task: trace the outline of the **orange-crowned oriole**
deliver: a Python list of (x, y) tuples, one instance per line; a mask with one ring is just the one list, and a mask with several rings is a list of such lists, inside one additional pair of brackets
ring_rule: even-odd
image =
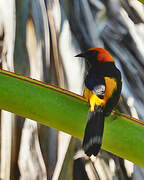
[(114, 107), (118, 102), (120, 95), (122, 86), (121, 75), (120, 71), (117, 68), (114, 63), (114, 59), (113, 58), (109, 53), (108, 51), (102, 48), (92, 48), (85, 52), (80, 54), (75, 57), (83, 57), (85, 58), (88, 65), (88, 71), (86, 75), (85, 82), (84, 95), (87, 100), (88, 100), (90, 107), (88, 117), (88, 121), (86, 126), (85, 131), (83, 142), (83, 148), (85, 152), (88, 156), (91, 156), (92, 154), (96, 156), (98, 153), (101, 147), (104, 127), (104, 122), (105, 116), (109, 115)]

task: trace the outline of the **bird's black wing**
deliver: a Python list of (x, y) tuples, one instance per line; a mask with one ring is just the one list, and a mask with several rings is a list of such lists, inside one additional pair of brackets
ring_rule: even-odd
[[(98, 153), (101, 147), (103, 134), (104, 124), (104, 115), (103, 110), (105, 109), (101, 106), (95, 106), (95, 110), (93, 111), (89, 110), (88, 121), (85, 129), (85, 133), (83, 143), (83, 148), (85, 152), (88, 156), (91, 156), (92, 154), (96, 156)], [(102, 99), (104, 98), (105, 88), (105, 82), (104, 77), (96, 75), (92, 73), (89, 73), (86, 78), (85, 81), (85, 86), (100, 98)]]
[(98, 76), (95, 72), (91, 72), (86, 76), (85, 81), (85, 86), (100, 98), (103, 99), (104, 97), (106, 87), (105, 86), (105, 81), (103, 76), (99, 75)]

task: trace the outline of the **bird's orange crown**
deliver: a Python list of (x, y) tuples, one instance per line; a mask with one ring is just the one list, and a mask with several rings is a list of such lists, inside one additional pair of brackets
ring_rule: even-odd
[(98, 52), (97, 58), (99, 62), (114, 62), (114, 59), (113, 58), (108, 51), (103, 48), (99, 48), (95, 47), (96, 48), (91, 48), (87, 50), (90, 51), (94, 51), (94, 50)]

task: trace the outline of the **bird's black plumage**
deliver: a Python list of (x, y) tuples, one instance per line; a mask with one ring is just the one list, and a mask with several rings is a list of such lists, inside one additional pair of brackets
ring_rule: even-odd
[(105, 116), (109, 115), (114, 107), (117, 103), (119, 99), (121, 91), (122, 85), (121, 78), (121, 74), (119, 70), (115, 67), (114, 60), (112, 57), (105, 49), (101, 48), (95, 48), (88, 50), (86, 53), (78, 55), (78, 57), (86, 57), (88, 64), (89, 69), (85, 79), (85, 90), (84, 95), (89, 102), (90, 108), (88, 117), (88, 121), (86, 126), (85, 131), (83, 142), (83, 148), (85, 152), (88, 156), (91, 156), (92, 154), (96, 156), (101, 148), (103, 135), (104, 126), (104, 122)]

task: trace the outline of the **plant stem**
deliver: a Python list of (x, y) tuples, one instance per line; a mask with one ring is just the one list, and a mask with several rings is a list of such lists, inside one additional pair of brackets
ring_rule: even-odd
[[(0, 70), (0, 108), (14, 113), (18, 115), (32, 119), (38, 122), (57, 129), (68, 133), (78, 138), (82, 139), (88, 116), (88, 104), (84, 98), (80, 96), (62, 89), (26, 77), (2, 70)], [(144, 150), (144, 125), (142, 122), (128, 116), (116, 113), (114, 113), (105, 119), (105, 124), (103, 142), (102, 148), (115, 154), (121, 157), (129, 160), (143, 167), (144, 167), (144, 162), (143, 158)]]

